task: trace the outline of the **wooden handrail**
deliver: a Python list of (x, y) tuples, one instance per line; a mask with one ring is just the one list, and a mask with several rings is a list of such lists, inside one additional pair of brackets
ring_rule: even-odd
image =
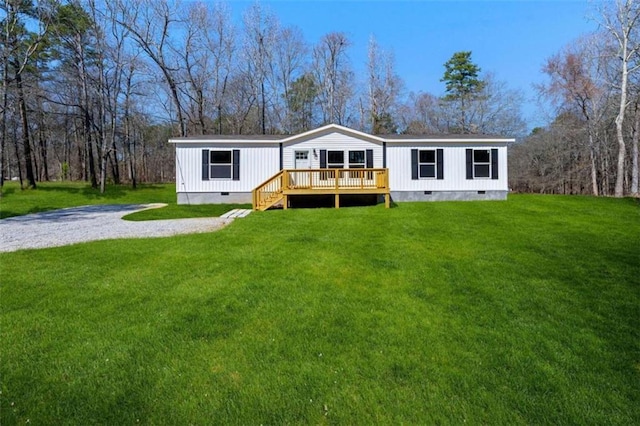
[(370, 193), (385, 194), (387, 207), (389, 192), (389, 174), (387, 168), (352, 168), (326, 169), (286, 169), (282, 170), (255, 188), (252, 192), (253, 210), (265, 210), (283, 200), (285, 209), (289, 195), (295, 195), (321, 193), (359, 193)]
[(284, 176), (283, 190), (304, 189), (327, 189), (331, 188), (337, 191), (341, 189), (379, 189), (384, 190), (389, 188), (388, 179), (388, 169), (384, 168), (342, 168), (338, 169), (287, 169), (283, 170)]
[(260, 209), (262, 210), (269, 207), (268, 202), (277, 202), (282, 197), (283, 177), (284, 170), (282, 170), (255, 188), (252, 192), (252, 206), (254, 210)]

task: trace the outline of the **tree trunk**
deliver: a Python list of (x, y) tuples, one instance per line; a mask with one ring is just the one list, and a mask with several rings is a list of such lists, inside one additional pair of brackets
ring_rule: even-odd
[(591, 181), (592, 193), (595, 197), (599, 195), (597, 179), (597, 174), (595, 156), (595, 152), (593, 132), (593, 127), (590, 122), (588, 123), (589, 149), (590, 170), (591, 176)]
[(44, 127), (41, 127), (38, 132), (39, 138), (39, 142), (41, 157), (41, 162), (42, 170), (41, 179), (45, 181), (49, 181), (50, 179), (48, 164), (48, 152), (46, 139), (44, 136)]
[(88, 168), (89, 178), (91, 183), (91, 187), (95, 189), (98, 188), (98, 183), (97, 179), (96, 172), (93, 141), (91, 129), (91, 121), (89, 113), (86, 109), (84, 115), (84, 133), (86, 141), (86, 154), (85, 154), (88, 164)]
[(636, 102), (634, 129), (632, 139), (632, 156), (631, 161), (632, 165), (631, 188), (630, 192), (632, 196), (637, 197), (638, 195), (638, 181), (639, 177), (638, 168), (638, 145), (640, 129), (640, 104)]
[(20, 184), (20, 188), (24, 187), (23, 181), (22, 160), (20, 156), (20, 152), (18, 142), (17, 129), (14, 125), (13, 139), (14, 143), (14, 148), (16, 159), (18, 171), (18, 176)]
[(25, 169), (29, 187), (35, 189), (36, 185), (32, 160), (32, 153), (30, 143), (28, 118), (26, 104), (22, 82), (22, 77), (17, 66), (16, 68), (16, 81), (18, 96), (18, 100), (22, 126), (22, 131), (23, 149), (25, 160)]
[(266, 134), (266, 107), (265, 94), (265, 90), (264, 79), (261, 83), (261, 93), (262, 109), (261, 113), (262, 131), (262, 135)]
[(8, 93), (8, 74), (9, 70), (8, 63), (4, 57), (4, 59), (2, 86), (3, 94), (2, 115), (2, 119), (0, 123), (1, 128), (0, 139), (0, 189), (2, 188), (6, 177), (5, 170), (6, 147), (7, 135), (7, 123)]

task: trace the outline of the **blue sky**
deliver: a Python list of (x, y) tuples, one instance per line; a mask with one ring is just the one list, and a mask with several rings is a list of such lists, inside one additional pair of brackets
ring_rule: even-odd
[[(546, 118), (537, 110), (533, 85), (545, 80), (540, 71), (544, 60), (580, 36), (597, 29), (597, 23), (589, 17), (594, 15), (592, 4), (584, 0), (529, 1), (523, 0), (499, 1), (470, 0), (464, 1), (382, 1), (366, 0), (332, 1), (309, 0), (293, 1), (264, 1), (260, 4), (274, 12), (284, 26), (300, 26), (307, 42), (315, 44), (324, 34), (335, 31), (345, 32), (354, 43), (349, 53), (355, 72), (363, 71), (366, 61), (368, 40), (372, 34), (382, 48), (394, 50), (397, 71), (404, 81), (407, 91), (421, 91), (439, 95), (444, 92), (444, 83), (440, 82), (444, 69), (443, 64), (457, 51), (470, 50), (474, 61), (485, 72), (493, 72), (499, 80), (507, 82), (510, 88), (523, 90), (528, 101), (523, 109), (525, 117), (531, 126), (544, 124)], [(254, 2), (248, 1), (230, 1), (239, 21), (242, 12)]]

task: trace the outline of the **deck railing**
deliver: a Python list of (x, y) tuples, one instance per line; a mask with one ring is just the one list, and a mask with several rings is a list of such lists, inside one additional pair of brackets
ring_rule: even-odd
[(252, 192), (252, 202), (254, 210), (265, 210), (282, 199), (283, 195), (282, 187), (283, 189), (284, 169), (270, 178), (257, 187)]
[(374, 190), (379, 189), (381, 190), (388, 189), (388, 174), (387, 169), (381, 169), (367, 168), (353, 169), (306, 169), (284, 170), (285, 180), (286, 184), (284, 187), (291, 190), (301, 190), (306, 189), (313, 190), (334, 189), (338, 190), (343, 189), (349, 190), (366, 189)]
[[(336, 196), (349, 193), (354, 194), (363, 193), (385, 194), (385, 202), (388, 207), (389, 181), (388, 169), (382, 168), (358, 168), (344, 169), (286, 169), (279, 172), (253, 190), (253, 209), (264, 210), (283, 200), (286, 205), (288, 195), (336, 194)], [(338, 202), (336, 197), (336, 207)]]

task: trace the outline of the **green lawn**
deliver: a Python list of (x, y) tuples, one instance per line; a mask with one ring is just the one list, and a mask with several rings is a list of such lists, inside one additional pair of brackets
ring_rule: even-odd
[(157, 239), (108, 241), (0, 255), (0, 337), (0, 424), (133, 424), (401, 424), (465, 423), (519, 424), (640, 424), (640, 206), (636, 200), (581, 197), (513, 195), (505, 202), (399, 203), (396, 208), (295, 209), (254, 213), (217, 232)]
[(36, 190), (21, 190), (16, 182), (6, 182), (0, 200), (0, 219), (24, 214), (41, 212), (60, 208), (100, 204), (130, 204), (163, 203), (168, 204), (166, 207), (148, 210), (127, 215), (124, 219), (133, 221), (197, 217), (217, 217), (232, 209), (239, 208), (251, 208), (250, 204), (189, 205), (176, 205), (175, 184), (140, 185), (138, 189), (134, 190), (127, 186), (121, 185), (109, 185), (103, 195), (85, 182), (49, 182), (39, 183)]

